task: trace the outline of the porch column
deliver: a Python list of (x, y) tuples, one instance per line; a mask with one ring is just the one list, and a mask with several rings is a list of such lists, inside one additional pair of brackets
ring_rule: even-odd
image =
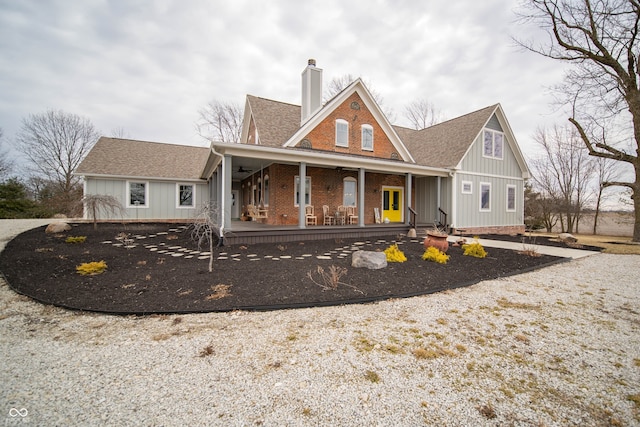
[(364, 217), (365, 195), (365, 168), (361, 168), (357, 171), (359, 172), (358, 183), (358, 204), (357, 202), (358, 210), (358, 227), (364, 227)]
[(457, 221), (457, 188), (458, 182), (457, 175), (455, 172), (451, 174), (451, 179), (452, 183), (451, 187), (451, 213), (450, 228), (456, 227)]
[(221, 222), (225, 230), (231, 230), (231, 209), (232, 201), (231, 197), (232, 175), (232, 155), (224, 155), (224, 160), (222, 163), (222, 177), (220, 185), (221, 189), (220, 200)]
[(299, 167), (299, 186), (298, 190), (299, 204), (299, 218), (298, 220), (300, 229), (305, 229), (306, 227), (305, 213), (306, 201), (306, 162), (300, 162)]
[(439, 217), (439, 208), (441, 208), (441, 182), (441, 178), (439, 175), (437, 178), (436, 199), (436, 203), (437, 205), (435, 214), (435, 218), (438, 219)]
[(409, 225), (410, 219), (410, 215), (409, 210), (412, 206), (412, 174), (407, 172), (405, 186), (406, 190), (406, 209), (404, 209), (404, 214), (405, 224)]

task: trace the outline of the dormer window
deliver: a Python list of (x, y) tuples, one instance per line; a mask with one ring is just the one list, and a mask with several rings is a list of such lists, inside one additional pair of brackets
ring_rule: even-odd
[(348, 147), (348, 126), (349, 126), (347, 121), (342, 119), (336, 119), (336, 127), (335, 142), (336, 146), (343, 147)]
[(362, 150), (371, 151), (373, 151), (373, 127), (370, 125), (365, 125), (362, 125)]
[(504, 135), (502, 132), (486, 129), (484, 130), (483, 151), (483, 156), (485, 157), (497, 159), (503, 159), (503, 155)]

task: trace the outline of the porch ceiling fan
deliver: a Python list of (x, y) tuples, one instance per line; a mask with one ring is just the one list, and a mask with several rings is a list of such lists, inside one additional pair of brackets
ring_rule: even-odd
[(243, 168), (243, 166), (239, 166), (237, 172), (240, 173), (248, 173), (252, 172), (252, 170)]

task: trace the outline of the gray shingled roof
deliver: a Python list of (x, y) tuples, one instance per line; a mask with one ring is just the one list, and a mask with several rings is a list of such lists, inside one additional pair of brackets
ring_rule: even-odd
[[(462, 116), (418, 131), (404, 127), (394, 126), (396, 132), (418, 164), (429, 167), (448, 168), (457, 166), (475, 139), (496, 109), (498, 105), (496, 104)], [(247, 95), (247, 99), (257, 127), (261, 145), (280, 147), (300, 128), (300, 121), (301, 107), (268, 99)]]
[(301, 107), (299, 106), (271, 100), (250, 95), (246, 96), (257, 127), (261, 145), (277, 147), (281, 147), (300, 127), (301, 117)]
[(98, 175), (195, 180), (201, 178), (210, 150), (210, 148), (121, 139), (115, 138), (101, 137), (76, 170), (77, 175)]
[(457, 166), (475, 139), (497, 108), (497, 104), (476, 111), (418, 131), (406, 128), (394, 126), (395, 130), (418, 164), (431, 167), (448, 168)]

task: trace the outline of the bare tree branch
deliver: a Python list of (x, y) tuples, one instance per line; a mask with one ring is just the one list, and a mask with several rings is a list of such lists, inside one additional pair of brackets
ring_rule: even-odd
[(243, 123), (243, 111), (240, 105), (236, 103), (224, 102), (214, 100), (198, 111), (199, 119), (196, 125), (196, 129), (199, 135), (208, 141), (214, 141), (228, 143), (236, 143), (240, 142)]
[(424, 98), (420, 98), (413, 101), (406, 106), (405, 107), (405, 117), (410, 121), (411, 125), (414, 129), (419, 130), (432, 126), (442, 121), (442, 115), (434, 106), (431, 102)]

